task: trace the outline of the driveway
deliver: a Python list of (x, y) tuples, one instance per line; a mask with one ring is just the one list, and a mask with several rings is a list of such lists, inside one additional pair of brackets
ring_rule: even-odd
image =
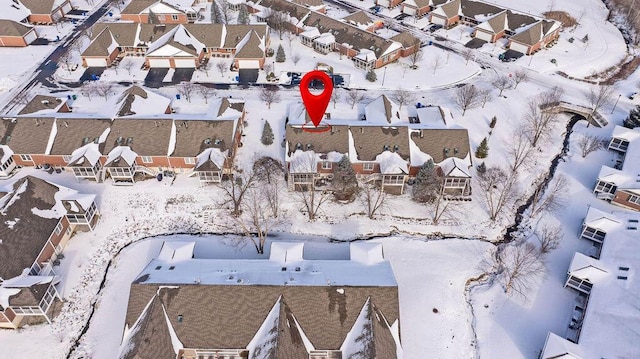
[(192, 78), (195, 71), (195, 69), (193, 68), (176, 68), (172, 79), (172, 84), (178, 84), (182, 82), (187, 82), (191, 81)]
[(106, 69), (106, 67), (88, 67), (80, 78), (78, 82), (82, 83), (86, 81), (92, 81), (97, 79), (94, 77), (100, 77), (102, 74)]
[(163, 86), (163, 80), (167, 74), (170, 68), (150, 68), (144, 80), (145, 87), (155, 88), (159, 88)]
[(249, 84), (257, 82), (259, 71), (259, 69), (239, 69), (239, 83), (242, 84)]

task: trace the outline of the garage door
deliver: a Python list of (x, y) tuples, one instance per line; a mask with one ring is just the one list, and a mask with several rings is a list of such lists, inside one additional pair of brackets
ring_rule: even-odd
[(36, 32), (34, 31), (30, 31), (30, 32), (26, 34), (24, 38), (26, 43), (29, 44), (36, 40), (37, 36)]
[(528, 48), (528, 46), (519, 43), (513, 42), (512, 41), (509, 48), (512, 50), (520, 52), (523, 54), (527, 54)]
[(432, 15), (430, 21), (431, 23), (440, 25), (445, 26), (446, 24), (446, 20), (440, 17)]
[(170, 60), (168, 59), (149, 59), (149, 65), (150, 67), (161, 68), (170, 68)]
[(238, 68), (241, 69), (259, 69), (260, 67), (260, 62), (257, 60), (238, 60)]
[(476, 38), (484, 40), (488, 42), (491, 42), (492, 38), (492, 35), (486, 32), (478, 30), (476, 30), (475, 35)]
[(194, 68), (195, 66), (195, 60), (193, 59), (174, 59), (174, 63), (176, 68)]
[(87, 67), (107, 67), (107, 60), (104, 58), (85, 58), (86, 63)]
[(403, 13), (410, 15), (414, 15), (418, 12), (417, 11), (415, 8), (406, 6), (403, 6)]
[(390, 1), (386, 0), (377, 0), (376, 2), (376, 6), (377, 5), (384, 7), (389, 7)]
[(66, 3), (65, 5), (64, 3), (62, 10), (63, 8), (63, 13), (65, 13), (65, 14), (72, 10), (72, 7), (70, 3)]

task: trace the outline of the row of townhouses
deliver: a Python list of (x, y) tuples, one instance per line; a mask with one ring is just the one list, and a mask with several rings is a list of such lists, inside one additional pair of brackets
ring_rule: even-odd
[(469, 0), (405, 0), (376, 0), (378, 5), (392, 8), (401, 5), (403, 13), (420, 17), (429, 16), (430, 22), (448, 28), (460, 24), (464, 24), (474, 28), (473, 37), (492, 43), (502, 38), (508, 38), (507, 48), (528, 55), (532, 54), (557, 40), (562, 25), (557, 21), (522, 13), (485, 2)]
[(212, 358), (238, 359), (245, 358), (309, 358), (313, 359), (368, 358), (402, 358), (402, 347), (400, 343), (400, 316), (397, 285), (390, 263), (384, 259), (382, 245), (371, 243), (350, 243), (350, 259), (306, 259), (304, 253), (304, 243), (272, 242), (268, 259), (205, 259), (194, 256), (195, 242), (165, 242), (157, 258), (153, 259), (131, 284), (121, 349), (119, 358), (189, 359)]
[(451, 113), (447, 109), (437, 106), (407, 106), (402, 109), (384, 94), (365, 106), (362, 119), (334, 119), (326, 120), (328, 131), (310, 133), (309, 128), (313, 127), (302, 104), (295, 104), (290, 107), (286, 128), (286, 159), (288, 171), (288, 181), (290, 189), (306, 188), (325, 178), (331, 179), (335, 168), (343, 156), (348, 157), (357, 175), (362, 181), (378, 183), (389, 193), (402, 193), (409, 177), (414, 177), (425, 162), (432, 159), (442, 180), (444, 193), (452, 197), (468, 197), (471, 193), (471, 175), (469, 170), (472, 160), (467, 130), (452, 123)]
[(579, 231), (578, 237), (592, 245), (583, 253), (575, 252), (568, 269), (564, 287), (577, 294), (567, 328), (562, 332), (549, 332), (540, 359), (565, 358), (579, 359), (612, 357), (621, 358), (635, 357), (640, 350), (639, 332), (634, 328), (640, 327), (640, 312), (637, 305), (640, 288), (636, 277), (640, 260), (640, 214), (632, 211), (640, 211), (640, 171), (638, 158), (640, 147), (640, 128), (632, 129), (616, 126), (609, 144), (608, 149), (616, 154), (615, 167), (602, 166), (594, 191), (596, 197), (622, 207), (620, 211), (606, 212), (590, 206)]
[(0, 189), (0, 215), (2, 219), (0, 226), (0, 328), (16, 328), (26, 324), (50, 321), (56, 300), (60, 298), (55, 286), (60, 280), (54, 269), (58, 259), (69, 239), (75, 232), (93, 230), (99, 218), (94, 195), (86, 194), (33, 177), (28, 176), (15, 181), (12, 185)]
[[(8, 177), (19, 167), (32, 166), (73, 171), (77, 179), (89, 179), (101, 182), (110, 177), (114, 183), (132, 183), (142, 176), (154, 176), (165, 170), (197, 176), (201, 185), (218, 182), (232, 170), (237, 149), (242, 145), (245, 114), (244, 103), (225, 98), (210, 100), (208, 112), (203, 114), (189, 114), (173, 113), (170, 99), (134, 85), (112, 100), (115, 113), (98, 115), (84, 112), (66, 99), (38, 95), (16, 115), (3, 117), (0, 128), (0, 177)], [(296, 103), (290, 105), (286, 127), (285, 151), (288, 184), (291, 190), (313, 187), (320, 181), (332, 179), (335, 168), (343, 156), (347, 156), (361, 181), (377, 183), (390, 193), (402, 193), (407, 182), (416, 175), (425, 162), (432, 160), (442, 180), (444, 193), (452, 197), (468, 197), (471, 193), (471, 157), (468, 130), (454, 124), (449, 110), (436, 106), (406, 106), (402, 109), (383, 94), (365, 107), (360, 119), (326, 119), (327, 131), (320, 133), (308, 133), (310, 122), (304, 105)]]
[(108, 175), (115, 182), (133, 183), (139, 175), (156, 175), (161, 171), (170, 169), (177, 172), (187, 172), (198, 176), (202, 184), (220, 181), (225, 169), (230, 168), (243, 132), (245, 111), (243, 102), (222, 98), (209, 100), (208, 113), (194, 115), (173, 113), (170, 99), (133, 85), (106, 105), (111, 106), (117, 111), (111, 114), (82, 113), (81, 109), (72, 109), (64, 99), (38, 95), (16, 115), (2, 118), (0, 129), (0, 148), (1, 154), (0, 175), (7, 176), (18, 167), (29, 166), (58, 169), (65, 168), (73, 171), (77, 178), (103, 181)]
[(60, 21), (68, 12), (72, 10), (72, 5), (70, 0), (4, 0), (0, 6), (0, 47), (26, 47), (38, 38), (38, 33), (33, 25), (42, 24), (52, 24)]

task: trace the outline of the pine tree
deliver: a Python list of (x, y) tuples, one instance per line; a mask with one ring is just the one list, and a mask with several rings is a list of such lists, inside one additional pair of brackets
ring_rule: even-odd
[(497, 122), (497, 120), (496, 116), (492, 116), (494, 117), (492, 118), (489, 126), (492, 130), (494, 128)]
[(412, 195), (413, 200), (420, 203), (431, 203), (436, 199), (440, 190), (440, 179), (436, 171), (434, 161), (431, 159), (424, 163), (417, 174), (413, 188)]
[(624, 127), (632, 129), (638, 127), (640, 127), (640, 104), (630, 111), (629, 115), (623, 122)]
[(334, 170), (334, 178), (332, 182), (335, 189), (336, 189), (335, 194), (338, 199), (347, 199), (352, 198), (357, 191), (358, 184), (356, 174), (348, 157), (345, 154), (338, 163)]
[(488, 148), (487, 138), (485, 137), (480, 144), (477, 149), (475, 155), (478, 158), (485, 158), (488, 156), (489, 146)]
[(377, 76), (373, 69), (370, 69), (366, 74), (366, 80), (370, 81), (371, 82), (375, 82), (377, 80)]
[(276, 56), (276, 62), (277, 62), (281, 63), (286, 61), (286, 56), (283, 48), (281, 44), (280, 44), (277, 49)]
[(261, 140), (262, 144), (266, 146), (273, 144), (274, 140), (274, 135), (271, 127), (268, 121), (266, 121), (264, 125)]
[(248, 25), (250, 22), (250, 18), (249, 13), (245, 4), (241, 4), (238, 15), (237, 20), (237, 24), (241, 24)]

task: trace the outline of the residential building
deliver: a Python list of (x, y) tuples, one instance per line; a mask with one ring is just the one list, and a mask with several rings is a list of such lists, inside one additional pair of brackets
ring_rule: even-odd
[(313, 127), (302, 104), (290, 108), (286, 130), (286, 158), (289, 189), (305, 189), (319, 181), (331, 180), (337, 164), (344, 155), (348, 157), (360, 181), (376, 183), (387, 192), (399, 194), (403, 192), (408, 179), (415, 176), (426, 161), (433, 160), (442, 181), (443, 191), (448, 198), (467, 198), (471, 193), (471, 176), (469, 170), (471, 159), (468, 133), (466, 129), (447, 122), (445, 118), (452, 122), (449, 112), (436, 105), (418, 108), (408, 105), (402, 110), (386, 96), (382, 95), (364, 107), (363, 120), (326, 118), (322, 123), (329, 129), (323, 132), (310, 133), (308, 128)]
[(255, 357), (258, 353), (272, 353), (273, 358), (347, 358), (355, 353), (364, 351), (369, 358), (401, 358), (400, 323), (397, 284), (390, 265), (384, 258), (381, 244), (365, 243), (351, 243), (349, 260), (311, 260), (304, 257), (304, 243), (275, 242), (271, 244), (269, 258), (252, 260), (234, 259), (201, 259), (194, 255), (194, 242), (165, 242), (158, 257), (150, 262), (131, 285), (127, 314), (125, 320), (121, 358), (185, 358), (194, 359), (213, 356), (238, 359)]
[(609, 213), (590, 207), (581, 229), (581, 237), (594, 243), (593, 249), (587, 253), (575, 253), (568, 270), (565, 286), (575, 291), (577, 295), (569, 324), (565, 333), (558, 335), (550, 332), (540, 358), (603, 358), (608, 357), (631, 358), (640, 356), (640, 334), (630, 328), (637, 328), (640, 324), (640, 312), (636, 305), (640, 282), (636, 276), (640, 259), (640, 248), (638, 226), (640, 215), (632, 212), (617, 212)]
[(376, 0), (375, 3), (376, 5), (390, 9), (392, 9), (400, 5), (403, 1), (404, 0)]
[(613, 132), (612, 137), (607, 148), (617, 154), (616, 164), (613, 168), (605, 165), (603, 165), (598, 175), (596, 185), (593, 192), (596, 194), (597, 198), (606, 200), (614, 204), (631, 210), (640, 211), (640, 128), (630, 129), (616, 125)]
[(29, 11), (28, 21), (33, 24), (50, 24), (58, 22), (73, 8), (70, 0), (19, 0)]
[(155, 0), (133, 0), (121, 12), (121, 19), (124, 21), (131, 21), (136, 23), (153, 24), (185, 24), (190, 22), (194, 22), (197, 18), (197, 12), (191, 8), (181, 8), (168, 2)]
[(81, 55), (84, 67), (109, 67), (118, 59), (127, 56), (145, 56), (147, 67), (174, 68), (195, 68), (212, 58), (229, 59), (235, 68), (262, 68), (265, 60), (265, 48), (269, 46), (269, 33), (267, 25), (185, 24), (165, 24), (159, 25), (136, 23), (97, 23), (92, 29), (93, 37), (90, 44)]
[(35, 28), (29, 25), (10, 20), (4, 20), (0, 19), (0, 47), (25, 47), (27, 46), (37, 39), (38, 35)]
[(9, 219), (0, 225), (0, 236), (2, 240), (0, 247), (0, 328), (17, 328), (25, 324), (50, 320), (51, 310), (55, 300), (60, 298), (54, 286), (58, 281), (54, 269), (58, 257), (75, 231), (93, 230), (97, 222), (98, 216), (94, 195), (85, 194), (30, 176), (16, 180), (11, 186), (0, 191), (0, 212)]

